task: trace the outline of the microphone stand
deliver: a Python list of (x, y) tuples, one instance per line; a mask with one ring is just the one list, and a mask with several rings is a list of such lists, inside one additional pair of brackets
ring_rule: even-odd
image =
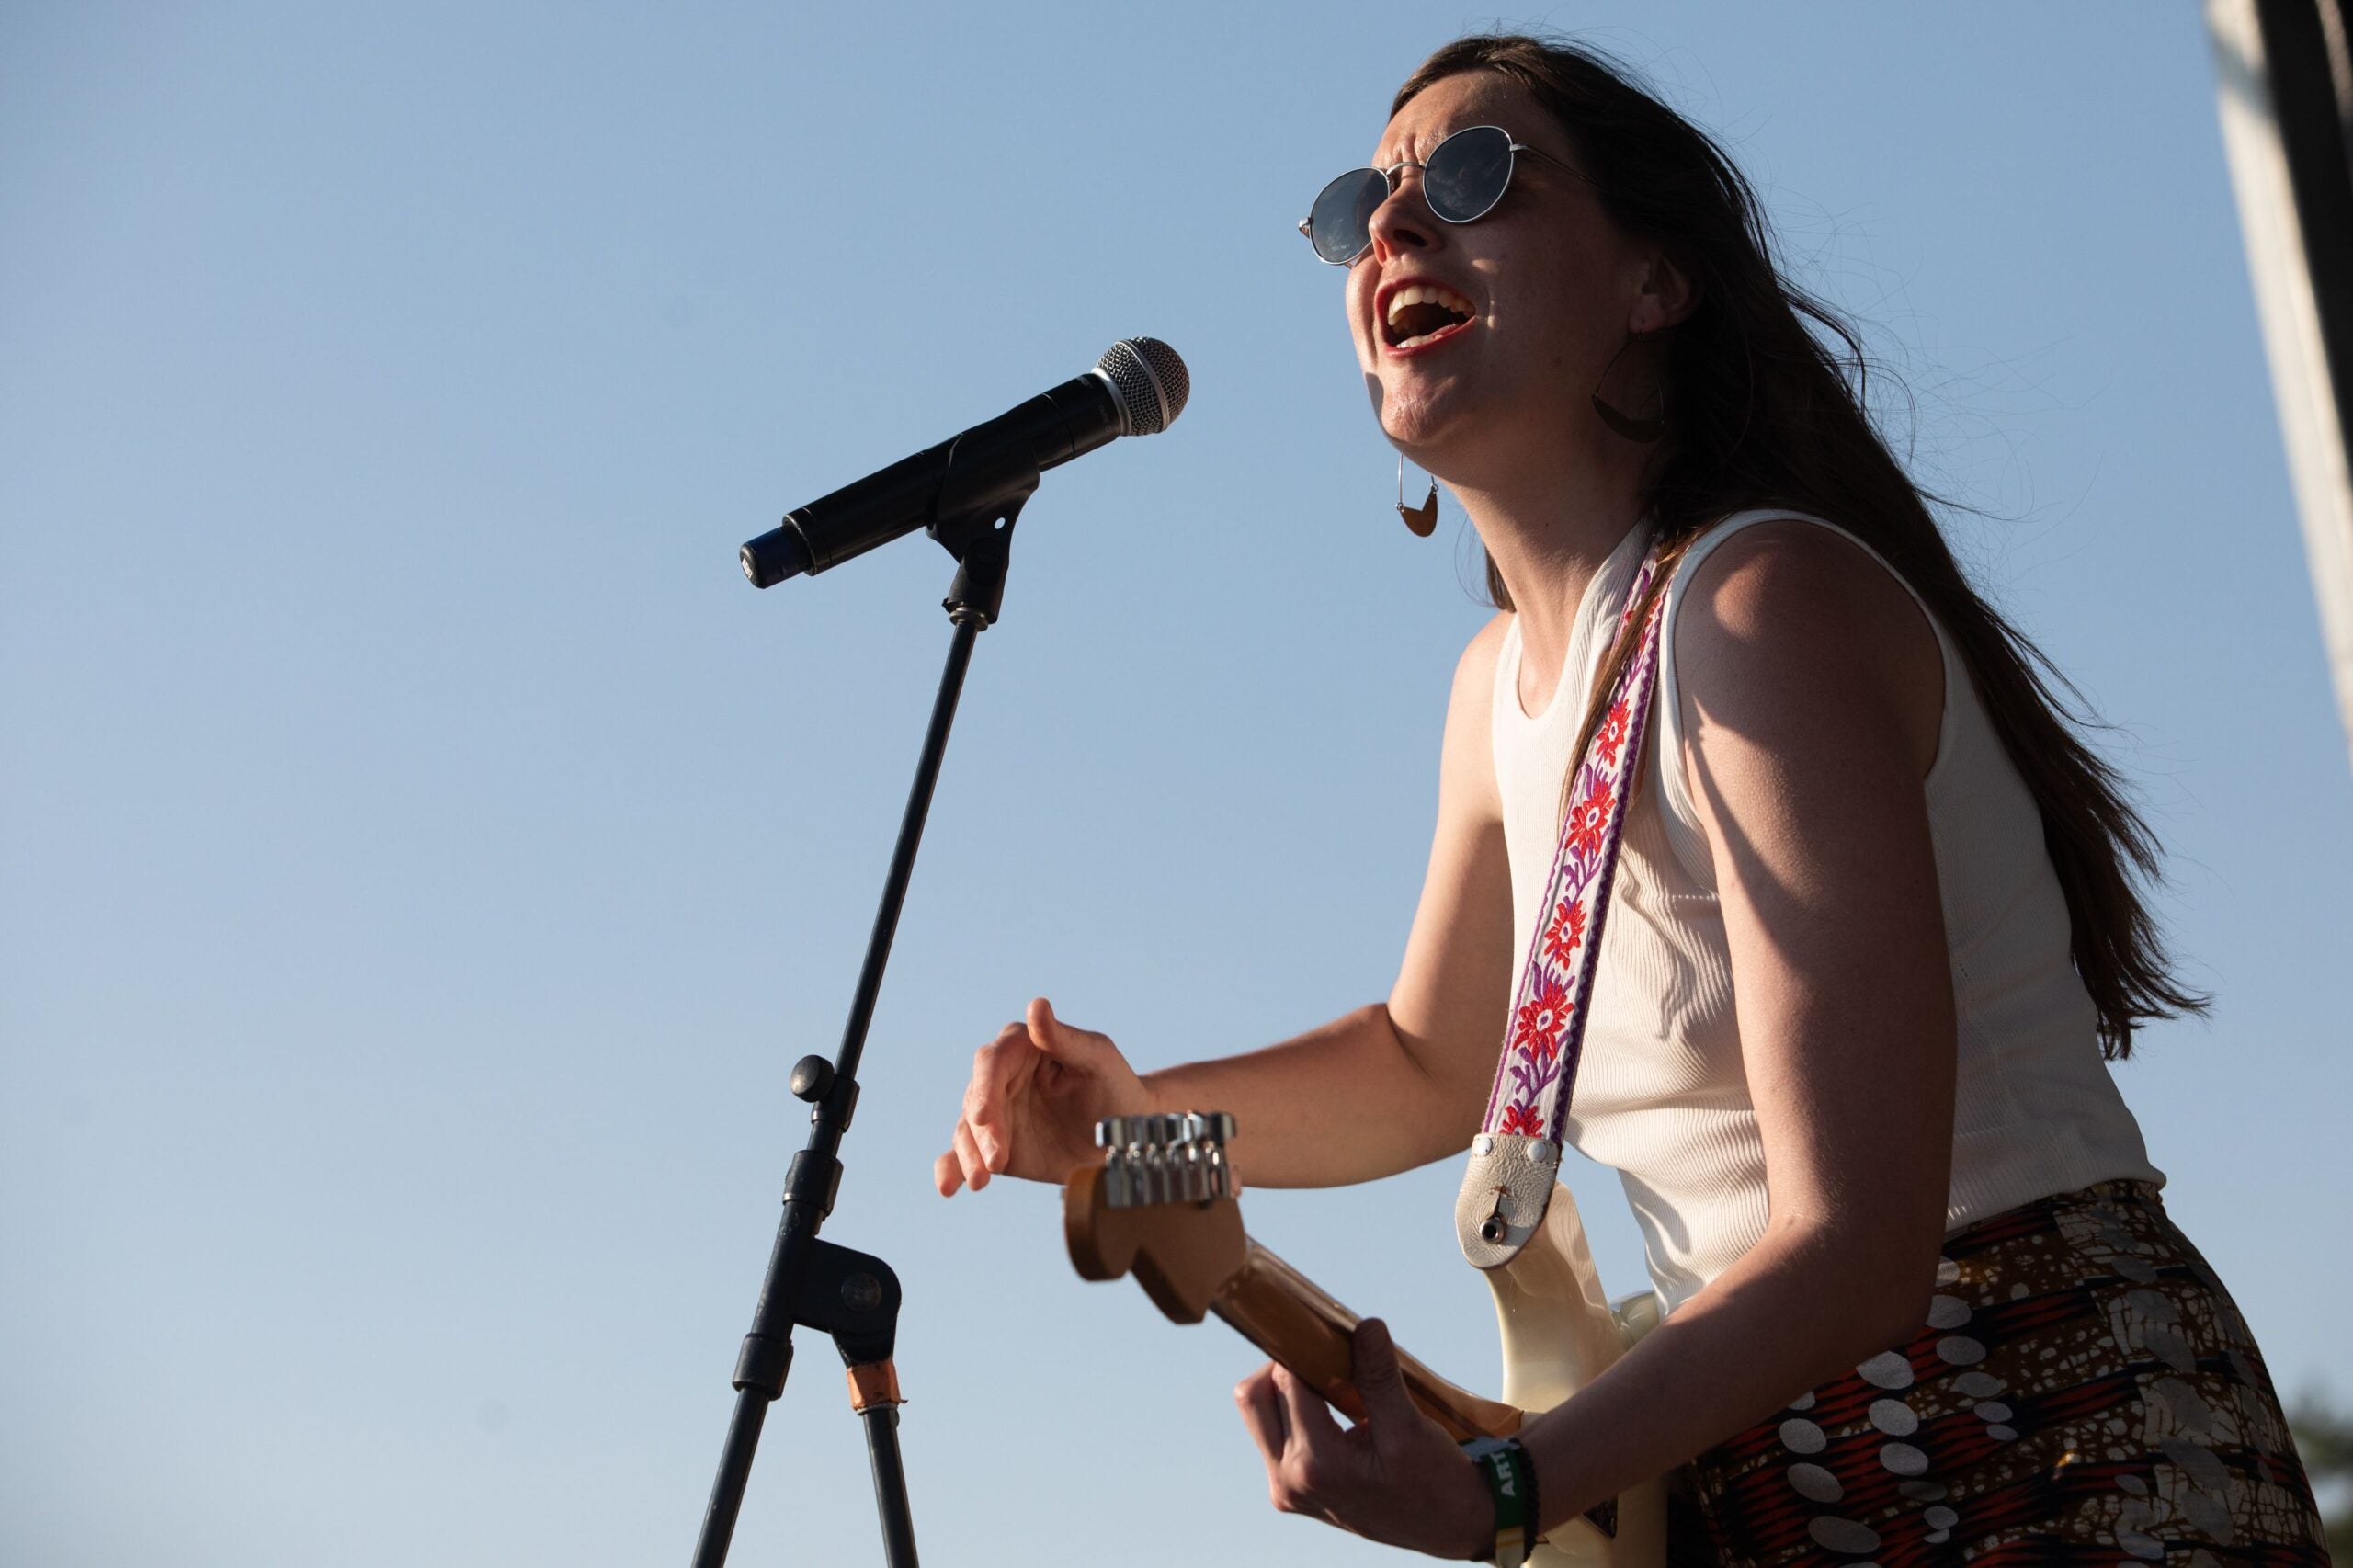
[(820, 1239), (817, 1233), (833, 1208), (842, 1170), (837, 1153), (858, 1097), (858, 1070), (969, 663), (979, 633), (999, 618), (1013, 527), (1040, 478), (1034, 467), (1006, 482), (961, 486), (952, 472), (941, 494), (981, 488), (988, 498), (926, 529), (957, 560), (960, 567), (943, 604), (954, 631), (837, 1056), (832, 1061), (813, 1053), (796, 1062), (789, 1083), (793, 1096), (812, 1105), (809, 1142), (790, 1163), (783, 1195), (783, 1211), (756, 1307), (732, 1380), (737, 1399), (693, 1559), (694, 1568), (723, 1568), (768, 1405), (781, 1395), (792, 1358), (791, 1331), (801, 1325), (831, 1335), (848, 1371), (851, 1404), (865, 1428), (889, 1568), (917, 1568), (917, 1557), (896, 1432), (900, 1396), (892, 1357), (901, 1290), (897, 1276), (883, 1260)]

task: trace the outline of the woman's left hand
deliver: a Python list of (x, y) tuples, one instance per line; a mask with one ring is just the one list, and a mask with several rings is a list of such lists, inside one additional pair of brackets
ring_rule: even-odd
[(1291, 1372), (1269, 1362), (1236, 1385), (1235, 1399), (1267, 1466), (1271, 1501), (1278, 1510), (1310, 1515), (1373, 1540), (1459, 1561), (1489, 1555), (1495, 1538), (1495, 1502), (1472, 1462), (1440, 1426), (1414, 1403), (1401, 1376), (1392, 1339), (1381, 1319), (1363, 1320), (1353, 1338), (1353, 1377), (1367, 1412), (1366, 1420), (1344, 1429), (1322, 1397)]

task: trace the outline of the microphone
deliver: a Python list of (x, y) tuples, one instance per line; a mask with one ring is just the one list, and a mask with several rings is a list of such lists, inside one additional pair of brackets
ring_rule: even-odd
[(738, 556), (748, 581), (760, 589), (801, 574), (815, 574), (915, 530), (955, 524), (985, 510), (1017, 503), (1035, 489), (1040, 472), (1089, 452), (1120, 436), (1158, 434), (1184, 410), (1189, 394), (1189, 375), (1178, 354), (1158, 339), (1141, 337), (1116, 342), (1095, 368), (995, 417), (788, 513), (778, 528), (743, 545)]

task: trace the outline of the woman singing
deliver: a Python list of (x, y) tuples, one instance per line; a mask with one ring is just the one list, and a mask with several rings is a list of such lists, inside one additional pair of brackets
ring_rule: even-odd
[[(1345, 269), (1347, 319), (1377, 419), (1400, 453), (1444, 482), (1480, 534), (1498, 615), (1469, 642), (1453, 679), (1427, 878), (1391, 995), (1273, 1048), (1138, 1076), (1106, 1036), (1065, 1025), (1041, 999), (980, 1052), (938, 1181), (943, 1194), (1006, 1174), (1055, 1182), (1088, 1154), (1099, 1116), (1212, 1107), (1237, 1117), (1234, 1165), (1257, 1185), (1323, 1186), (1368, 1180), (1480, 1149), (1574, 1147), (1622, 1173), (1666, 1320), (1594, 1382), (1523, 1427), (1508, 1462), (1534, 1484), (1533, 1535), (1678, 1466), (1678, 1492), (1727, 1563), (2327, 1563), (2310, 1494), (2259, 1354), (2222, 1286), (2164, 1212), (2156, 1171), (2102, 1061), (2128, 1054), (2137, 1025), (2202, 1005), (2171, 977), (2140, 887), (2155, 848), (2109, 769), (2063, 719), (2029, 644), (1964, 581), (1926, 506), (1805, 318), (1857, 349), (1853, 331), (1777, 274), (1756, 197), (1718, 145), (1590, 50), (1520, 37), (1473, 37), (1440, 49), (1400, 89), (1369, 167), (1334, 180), (1304, 226), (1319, 258)], [(1444, 1558), (1511, 1558), (1494, 1477), (1404, 1397), (1384, 1329), (1368, 1321), (1355, 1345), (1368, 1421), (1348, 1430), (1290, 1372), (1264, 1368), (1236, 1391), (1278, 1506)], [(1581, 885), (1571, 863), (1615, 866)]]

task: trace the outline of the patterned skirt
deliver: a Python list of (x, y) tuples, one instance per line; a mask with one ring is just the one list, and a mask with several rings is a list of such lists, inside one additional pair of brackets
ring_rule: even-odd
[(1982, 1565), (2166, 1563), (2172, 1568), (2327, 1568), (2329, 1559), (2309, 1485), (2249, 1329), (2212, 1271), (2166, 1216), (2152, 1184), (2119, 1180), (2033, 1202), (1949, 1235), (1926, 1327), (1905, 1346), (1880, 1354), (1699, 1458), (1682, 1478), (1717, 1561), (1733, 1568), (1918, 1568), (1966, 1562)]

